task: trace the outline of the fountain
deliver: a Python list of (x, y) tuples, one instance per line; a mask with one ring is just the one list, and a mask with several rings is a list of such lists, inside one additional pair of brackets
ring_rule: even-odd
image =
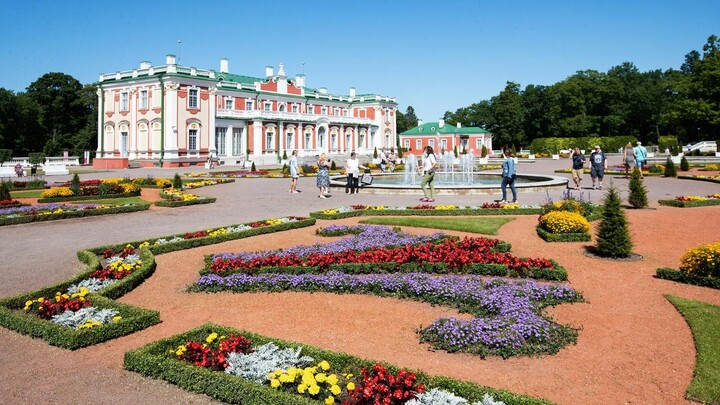
[[(495, 194), (499, 192), (502, 177), (498, 171), (488, 172), (482, 172), (478, 170), (475, 157), (471, 149), (467, 154), (462, 154), (456, 159), (453, 152), (449, 151), (439, 155), (437, 160), (439, 168), (436, 172), (434, 181), (436, 193), (440, 195), (456, 195)], [(411, 152), (404, 157), (404, 173), (396, 173), (374, 174), (372, 184), (363, 186), (363, 192), (370, 194), (411, 194), (415, 195), (423, 193), (419, 186), (422, 175), (418, 172), (419, 164), (418, 159)], [(568, 182), (568, 178), (557, 176), (518, 173), (515, 185), (519, 192), (528, 191), (565, 190)], [(346, 176), (335, 176), (331, 178), (331, 186), (345, 187)]]

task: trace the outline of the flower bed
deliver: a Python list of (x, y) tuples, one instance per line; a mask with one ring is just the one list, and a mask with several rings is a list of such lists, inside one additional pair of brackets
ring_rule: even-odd
[(102, 198), (121, 198), (139, 196), (141, 192), (141, 188), (137, 185), (130, 183), (119, 184), (108, 180), (114, 179), (107, 179), (102, 181), (96, 180), (91, 180), (80, 183), (78, 187), (74, 188), (70, 186), (66, 186), (52, 187), (43, 192), (37, 202), (44, 203), (55, 202), (78, 201)]
[(221, 178), (217, 179), (208, 179), (197, 181), (187, 182), (183, 184), (183, 188), (194, 189), (213, 185), (222, 184), (232, 183), (236, 180), (232, 179)]
[(41, 204), (12, 208), (6, 208), (0, 209), (0, 226), (45, 221), (91, 216), (135, 212), (149, 209), (149, 204), (126, 204), (118, 206), (111, 206), (99, 204), (84, 204), (76, 205), (54, 204)]
[(590, 225), (586, 218), (578, 212), (562, 211), (551, 211), (539, 217), (539, 223), (536, 228), (538, 235), (547, 242), (566, 242), (587, 241), (591, 241), (590, 229)]
[(705, 197), (699, 196), (678, 196), (673, 200), (659, 200), (658, 202), (660, 205), (677, 207), (694, 207), (707, 206), (720, 205), (720, 194), (712, 194)]
[(193, 194), (183, 192), (183, 191), (170, 188), (170, 189), (161, 190), (160, 195), (163, 199), (155, 202), (155, 206), (170, 207), (179, 207), (191, 205), (214, 203), (217, 199), (213, 197), (198, 196)]
[(687, 283), (715, 288), (720, 288), (720, 242), (717, 242), (695, 247), (689, 250), (682, 256), (679, 270), (675, 270), (670, 268), (661, 268), (657, 269), (656, 273), (658, 277)]
[[(418, 371), (400, 370), (393, 366), (309, 346), (270, 338), (256, 334), (211, 324), (206, 324), (190, 331), (151, 343), (141, 348), (126, 352), (123, 366), (128, 370), (167, 381), (185, 389), (206, 395), (227, 403), (301, 404), (338, 403), (347, 398), (349, 404), (371, 404), (370, 400), (350, 396), (348, 392), (374, 394), (378, 399), (398, 391), (400, 399), (380, 403), (397, 404), (406, 403), (413, 395), (408, 391), (433, 390), (443, 390), (470, 401), (481, 401), (486, 396), (509, 405), (516, 404), (549, 404), (546, 401), (477, 385), (444, 377), (432, 377)], [(298, 367), (292, 368), (295, 373), (291, 378), (290, 367), (282, 368), (279, 376), (274, 369), (272, 375), (277, 382), (272, 383), (273, 378), (266, 378), (259, 382), (252, 380), (253, 373), (247, 372), (244, 377), (195, 365), (178, 358), (177, 349), (191, 341), (204, 343), (214, 349), (215, 338), (207, 341), (213, 335), (242, 336), (256, 349), (272, 344), (295, 359), (301, 355), (313, 359), (310, 363), (315, 369), (299, 372)], [(309, 386), (318, 386), (316, 395), (309, 392)]]
[(351, 227), (335, 226), (329, 231), (319, 231), (339, 235), (343, 230), (354, 235), (332, 243), (307, 246), (299, 245), (283, 250), (258, 252), (222, 253), (206, 256), (206, 266), (200, 274), (210, 273), (221, 276), (239, 273), (249, 274), (274, 273), (280, 272), (297, 274), (306, 273), (324, 273), (330, 270), (351, 274), (364, 274), (394, 272), (462, 273), (539, 278), (553, 280), (567, 280), (567, 272), (556, 263), (545, 259), (520, 259), (509, 253), (510, 245), (496, 239), (480, 238), (466, 238), (462, 240), (447, 237), (441, 233), (425, 236), (412, 236), (384, 226), (363, 226)]
[(322, 291), (340, 293), (359, 293), (418, 300), (436, 305), (447, 305), (472, 314), (476, 317), (469, 321), (453, 318), (441, 318), (420, 332), (422, 341), (431, 343), (434, 347), (450, 351), (459, 351), (482, 355), (499, 355), (504, 357), (545, 353), (555, 353), (562, 347), (575, 341), (577, 333), (568, 327), (558, 325), (542, 317), (539, 312), (544, 306), (580, 301), (581, 295), (565, 285), (542, 285), (534, 281), (524, 281), (508, 282), (501, 279), (484, 280), (480, 275), (430, 275), (421, 273), (356, 275), (331, 271), (325, 274), (285, 274), (269, 273), (256, 275), (234, 274), (225, 277), (209, 274), (202, 276), (189, 290), (196, 292), (232, 291), (237, 292)]
[(16, 181), (6, 182), (10, 190), (31, 190), (44, 189), (47, 183), (45, 180), (35, 179), (37, 180), (23, 181)]
[(404, 206), (384, 206), (360, 205), (344, 206), (337, 208), (313, 212), (308, 215), (318, 219), (338, 219), (361, 216), (459, 216), (466, 215), (470, 216), (475, 215), (517, 215), (540, 214), (542, 208), (529, 206), (522, 206), (515, 204), (509, 204), (493, 206), (489, 202), (484, 206), (465, 206), (443, 205), (434, 206), (427, 204), (422, 204), (410, 207)]
[(704, 181), (716, 183), (720, 183), (720, 175), (712, 175), (708, 176), (702, 175), (679, 175), (678, 178), (681, 179)]
[(18, 207), (27, 206), (30, 204), (24, 204), (17, 200), (3, 200), (1, 201), (0, 202), (0, 208), (11, 208)]

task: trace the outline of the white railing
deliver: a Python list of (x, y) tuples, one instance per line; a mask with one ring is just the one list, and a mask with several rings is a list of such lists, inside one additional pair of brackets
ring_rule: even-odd
[(369, 125), (373, 123), (371, 119), (330, 115), (285, 112), (258, 110), (234, 110), (218, 109), (216, 112), (216, 118), (226, 118), (245, 119), (249, 120), (254, 119), (268, 119), (286, 121), (301, 121), (312, 122), (316, 121), (320, 118), (326, 118), (332, 123), (337, 124), (360, 125)]
[[(44, 162), (40, 165), (47, 166), (80, 166), (80, 158), (76, 156), (71, 156), (66, 158), (64, 157), (46, 157)], [(19, 163), (24, 167), (28, 167), (32, 166), (29, 161), (29, 157), (14, 157), (7, 162), (5, 162), (4, 166), (14, 166)]]
[(690, 151), (699, 150), (703, 152), (708, 151), (717, 151), (717, 145), (716, 141), (702, 141), (690, 146)]

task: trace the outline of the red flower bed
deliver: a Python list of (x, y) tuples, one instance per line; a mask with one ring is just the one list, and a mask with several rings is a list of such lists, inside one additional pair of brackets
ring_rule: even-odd
[(243, 353), (247, 353), (251, 352), (252, 343), (243, 336), (231, 334), (229, 338), (221, 340), (217, 350), (212, 348), (207, 344), (190, 341), (184, 345), (184, 350), (180, 350), (177, 355), (178, 360), (190, 362), (197, 366), (208, 368), (218, 371), (223, 371), (227, 366), (226, 358), (231, 352)]
[(207, 236), (207, 232), (205, 231), (200, 231), (192, 233), (187, 233), (182, 237), (185, 239), (190, 239), (206, 237)]
[(251, 273), (253, 269), (263, 267), (292, 266), (316, 266), (321, 270), (327, 270), (330, 264), (395, 262), (399, 264), (408, 263), (446, 263), (451, 270), (459, 270), (472, 263), (493, 264), (503, 264), (516, 271), (521, 272), (526, 271), (531, 268), (540, 268), (555, 269), (554, 265), (548, 259), (521, 259), (509, 253), (493, 252), (492, 248), (497, 244), (499, 240), (483, 238), (466, 238), (462, 240), (447, 239), (439, 244), (428, 243), (391, 248), (374, 248), (364, 251), (347, 250), (343, 252), (326, 254), (312, 253), (303, 258), (296, 255), (270, 255), (247, 261), (240, 258), (236, 259), (228, 259), (216, 258), (210, 265), (211, 272), (222, 276), (241, 271)]
[(23, 205), (22, 204), (22, 203), (17, 200), (4, 200), (0, 201), (0, 207), (13, 206)]
[(422, 393), (426, 390), (423, 384), (415, 385), (416, 379), (416, 374), (405, 370), (400, 370), (397, 375), (393, 375), (383, 366), (377, 362), (373, 367), (370, 373), (365, 367), (361, 371), (360, 381), (354, 390), (349, 391), (350, 399), (344, 401), (343, 404), (348, 405), (400, 405), (414, 398), (417, 394)]
[(42, 319), (49, 319), (56, 315), (64, 312), (68, 310), (74, 311), (78, 311), (79, 309), (92, 306), (91, 299), (71, 298), (67, 298), (63, 296), (57, 296), (55, 301), (45, 299), (41, 302), (37, 312), (37, 316)]

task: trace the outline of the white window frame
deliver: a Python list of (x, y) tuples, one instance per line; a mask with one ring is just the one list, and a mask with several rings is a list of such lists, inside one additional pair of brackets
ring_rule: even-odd
[(188, 151), (198, 151), (198, 145), (199, 129), (188, 129)]
[(405, 139), (407, 140), (404, 140), (404, 147), (407, 151), (408, 150), (410, 149), (410, 145), (411, 143), (409, 139)]
[(321, 106), (321, 115), (327, 115), (328, 113), (328, 107), (326, 106)]
[(387, 108), (385, 110), (385, 120), (386, 122), (390, 122), (390, 110), (391, 109)]
[(292, 128), (288, 128), (286, 131), (286, 149), (295, 149), (295, 130)]
[(217, 127), (216, 130), (215, 139), (217, 155), (222, 156), (226, 155), (226, 147), (227, 131), (227, 127)]
[(420, 139), (416, 139), (416, 145), (415, 143), (416, 149), (416, 150), (421, 151), (422, 149), (422, 140)]
[(446, 151), (448, 150), (447, 145), (447, 139), (441, 139), (440, 142), (441, 146), (441, 150)]
[(148, 90), (146, 89), (142, 89), (141, 91), (140, 89), (139, 104), (139, 109), (142, 110), (147, 110), (148, 108)]
[(429, 146), (435, 150), (435, 141), (434, 139), (430, 139), (429, 141), (428, 139), (428, 146)]
[(263, 107), (264, 111), (272, 111), (272, 102), (267, 101), (263, 103)]
[(232, 153), (235, 157), (243, 154), (242, 143), (243, 128), (234, 127), (232, 135), (232, 149), (233, 147)]
[(246, 100), (245, 103), (245, 110), (253, 110), (253, 101), (251, 100)]
[(233, 110), (234, 108), (234, 98), (232, 97), (227, 97), (225, 100), (225, 109), (228, 110)]
[(292, 104), (291, 109), (292, 112), (294, 113), (298, 113), (298, 105), (296, 104)]
[(274, 140), (275, 134), (275, 128), (273, 127), (269, 127), (265, 129), (266, 142), (265, 147), (266, 151), (274, 151), (275, 149), (275, 144)]
[(305, 131), (305, 139), (304, 148), (306, 149), (310, 148), (312, 135), (312, 131), (313, 130), (309, 129)]
[(199, 109), (199, 101), (200, 93), (199, 89), (195, 88), (189, 88), (188, 91), (188, 104), (187, 104), (189, 109)]
[(312, 104), (308, 104), (306, 108), (306, 113), (310, 114), (314, 114), (314, 105)]
[(120, 111), (129, 111), (129, 93), (126, 91), (122, 91), (120, 97)]

